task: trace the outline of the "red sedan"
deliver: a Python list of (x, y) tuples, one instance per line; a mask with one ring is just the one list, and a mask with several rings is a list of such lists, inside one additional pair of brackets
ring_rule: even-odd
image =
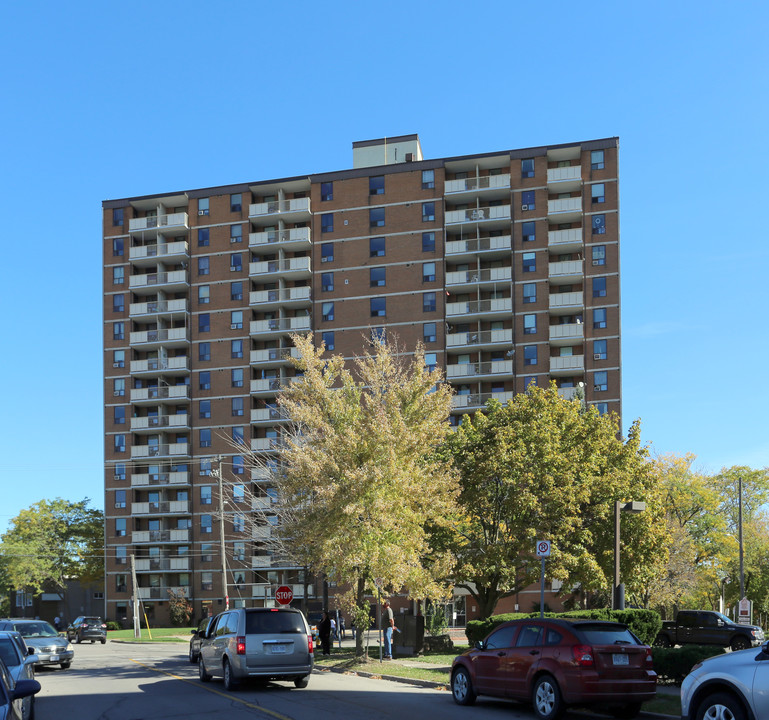
[(537, 716), (543, 720), (556, 720), (568, 706), (597, 707), (608, 708), (616, 718), (633, 718), (640, 712), (642, 703), (655, 698), (657, 676), (653, 669), (651, 649), (645, 645), (623, 624), (603, 621), (572, 619), (524, 619), (505, 623), (494, 629), (483, 641), (454, 660), (451, 677), (451, 686), (454, 699), (460, 705), (471, 705), (479, 694), (530, 702)]

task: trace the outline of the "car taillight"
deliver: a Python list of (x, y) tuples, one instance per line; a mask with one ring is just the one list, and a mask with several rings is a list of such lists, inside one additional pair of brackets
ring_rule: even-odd
[(86, 623), (82, 623), (80, 627), (83, 628), (87, 628), (88, 626), (88, 624)]
[(308, 641), (308, 652), (313, 655), (314, 650), (313, 643), (313, 639), (312, 635), (307, 635)]
[(575, 662), (580, 666), (585, 667), (591, 667), (594, 665), (593, 650), (591, 646), (587, 645), (574, 645), (572, 649)]
[(653, 666), (653, 658), (652, 651), (650, 647), (647, 647), (646, 652), (646, 664), (650, 666)]
[(238, 655), (246, 655), (246, 640), (245, 636), (237, 636), (236, 639), (236, 651)]

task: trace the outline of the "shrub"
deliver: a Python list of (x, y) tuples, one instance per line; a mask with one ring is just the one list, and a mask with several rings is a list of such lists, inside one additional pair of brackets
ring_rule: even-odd
[(653, 667), (658, 675), (658, 681), (662, 684), (680, 684), (686, 675), (690, 673), (694, 665), (706, 659), (723, 653), (726, 649), (716, 646), (686, 645), (681, 647), (671, 648), (652, 648)]
[(120, 623), (113, 621), (107, 621), (106, 623), (108, 631), (113, 630), (121, 630), (122, 628), (120, 624)]

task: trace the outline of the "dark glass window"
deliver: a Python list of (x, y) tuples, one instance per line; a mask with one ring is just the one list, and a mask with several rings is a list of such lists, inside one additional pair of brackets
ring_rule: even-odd
[(534, 167), (534, 158), (530, 158), (526, 159), (521, 159), (521, 178), (531, 178), (535, 176)]
[(602, 245), (598, 245), (592, 247), (592, 266), (598, 266), (605, 265), (606, 261), (606, 246)]
[(242, 209), (242, 193), (235, 193), (230, 195), (230, 208), (231, 212), (240, 212)]
[(198, 238), (198, 246), (209, 246), (210, 228), (201, 228), (197, 230)]
[(592, 215), (592, 234), (605, 234), (606, 230), (605, 223), (605, 215), (603, 214)]
[(436, 292), (428, 292), (423, 294), (423, 312), (431, 312), (436, 310)]
[(370, 298), (370, 313), (371, 317), (384, 317), (386, 314), (386, 299), (381, 297)]
[(593, 310), (593, 325), (594, 329), (603, 329), (607, 327), (607, 308), (597, 308)]
[(231, 282), (231, 300), (242, 300), (243, 294), (243, 285), (242, 281)]
[(427, 232), (422, 234), (422, 252), (435, 252), (436, 245), (435, 240), (435, 232)]
[(124, 222), (124, 208), (114, 208), (112, 212), (112, 223), (114, 227), (122, 226)]
[(606, 277), (594, 277), (592, 280), (592, 297), (605, 297), (607, 293), (606, 286)]
[(334, 331), (322, 332), (322, 340), (325, 346), (326, 350), (332, 351), (335, 347)]
[(211, 359), (210, 346), (210, 342), (201, 342), (199, 345), (199, 361), (208, 361)]
[(334, 247), (333, 243), (321, 243), (321, 262), (330, 262), (334, 260)]
[(536, 284), (532, 283), (528, 283), (523, 285), (523, 303), (532, 303), (536, 302), (537, 297), (536, 288)]
[(381, 227), (385, 225), (385, 208), (371, 208), (369, 212), (369, 221), (370, 227)]
[(333, 213), (326, 213), (321, 215), (321, 233), (333, 232), (334, 228), (334, 217)]
[(522, 205), (521, 210), (526, 211), (535, 210), (535, 191), (525, 191), (521, 193), (521, 201)]
[(369, 178), (369, 195), (380, 195), (384, 194), (385, 188), (385, 181), (384, 176), (374, 176)]
[(435, 220), (435, 202), (427, 202), (422, 204), (422, 222), (428, 222)]
[(321, 287), (322, 291), (326, 292), (333, 291), (334, 285), (333, 273), (330, 272), (326, 273), (321, 273)]
[(436, 342), (437, 340), (437, 324), (433, 322), (429, 323), (423, 323), (423, 342), (427, 343)]
[(205, 332), (210, 332), (210, 313), (203, 313), (198, 316), (198, 331), (202, 333)]
[(385, 255), (385, 237), (377, 237), (375, 238), (371, 238), (369, 242), (370, 246), (370, 257), (380, 257)]
[(536, 223), (532, 221), (528, 221), (523, 223), (522, 224), (522, 240), (525, 242), (530, 241), (534, 241), (536, 238)]
[(529, 346), (524, 346), (524, 365), (537, 365), (537, 345), (531, 345)]
[(523, 272), (536, 272), (536, 253), (523, 253), (522, 260)]
[(124, 252), (124, 242), (123, 238), (116, 238), (112, 240), (113, 256), (123, 256)]
[(321, 201), (329, 201), (333, 200), (333, 182), (322, 182), (320, 190), (321, 194)]
[(381, 267), (370, 268), (370, 287), (382, 287), (386, 285), (386, 272), (385, 268)]

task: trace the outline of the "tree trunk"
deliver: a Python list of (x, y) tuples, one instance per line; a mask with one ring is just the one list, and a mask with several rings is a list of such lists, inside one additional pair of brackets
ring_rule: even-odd
[(364, 655), (364, 633), (368, 631), (368, 609), (365, 602), (365, 579), (359, 577), (357, 581), (356, 606), (361, 610), (360, 617), (363, 615), (362, 610), (366, 609), (366, 623), (359, 623), (359, 618), (356, 619), (355, 654), (356, 658), (362, 658)]

